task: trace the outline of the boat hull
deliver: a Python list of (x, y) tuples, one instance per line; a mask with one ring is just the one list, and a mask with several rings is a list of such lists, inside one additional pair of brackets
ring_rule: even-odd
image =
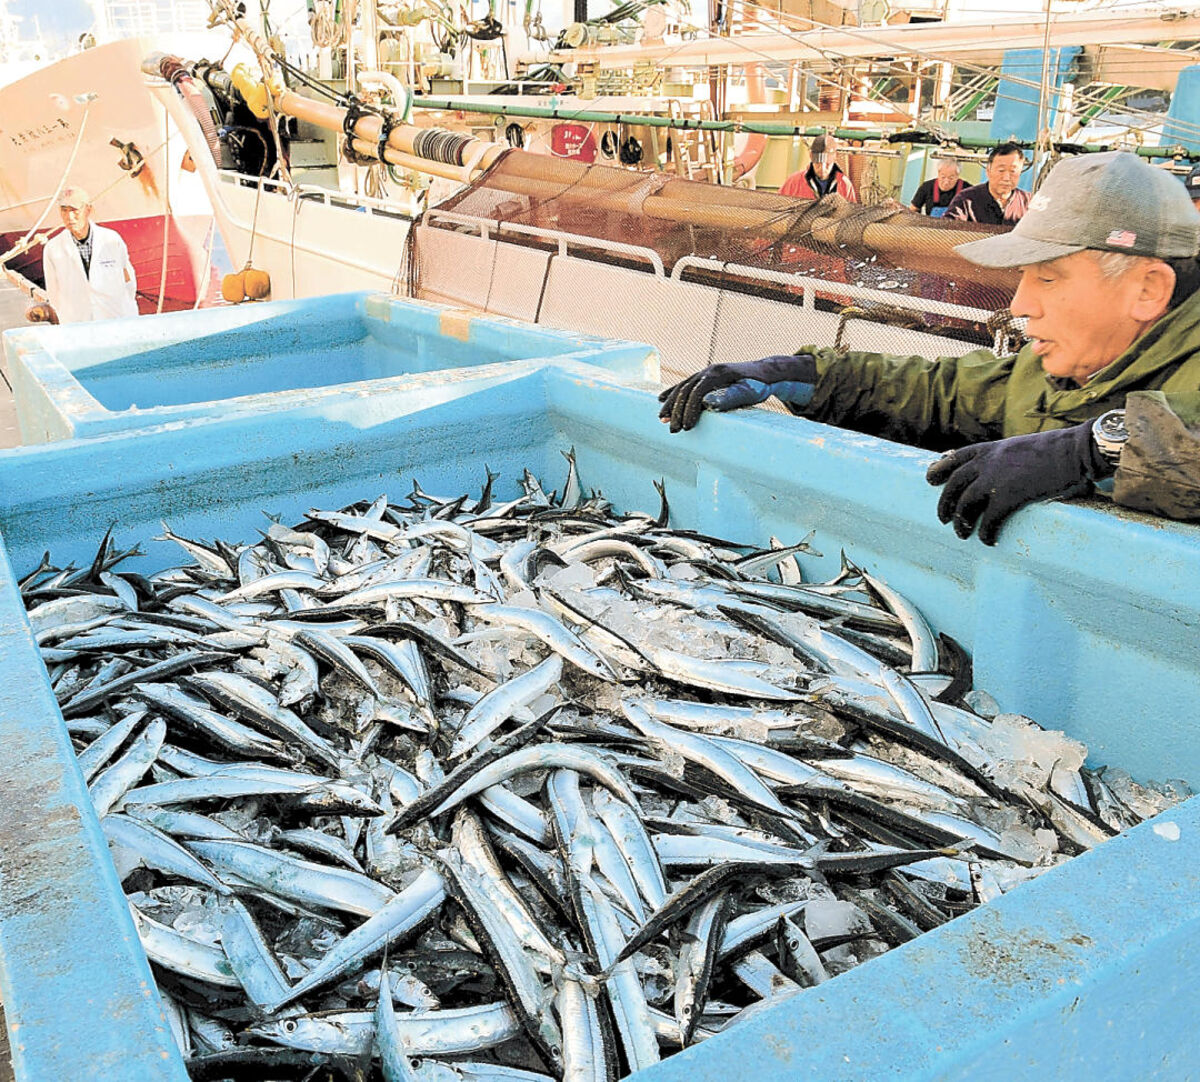
[[(139, 313), (145, 314), (161, 311), (176, 311), (219, 303), (219, 281), (211, 259), (213, 225), (211, 217), (203, 215), (173, 216), (153, 215), (148, 217), (100, 223), (119, 232), (125, 242), (137, 278)], [(44, 284), (40, 246), (36, 246), (8, 264), (19, 274), (38, 285)], [(0, 249), (7, 248), (19, 239), (19, 233), (0, 234)], [(160, 283), (162, 287), (162, 302), (159, 306)]]
[[(63, 183), (83, 187), (91, 196), (94, 220), (116, 229), (125, 239), (138, 279), (140, 309), (159, 311), (161, 281), (163, 311), (191, 307), (215, 297), (209, 265), (212, 215), (201, 181), (183, 163), (187, 148), (171, 118), (147, 87), (139, 63), (152, 47), (141, 39), (126, 39), (83, 51), (0, 88), (0, 251), (7, 250), (29, 232), (51, 232), (62, 227), (53, 199)], [(32, 282), (41, 282), (41, 247), (36, 245), (7, 264)]]

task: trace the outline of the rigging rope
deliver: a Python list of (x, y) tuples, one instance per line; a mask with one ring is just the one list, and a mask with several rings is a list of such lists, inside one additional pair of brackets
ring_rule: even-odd
[(335, 0), (314, 0), (313, 9), (310, 15), (310, 31), (313, 45), (318, 48), (332, 48), (339, 43), (340, 34), (335, 15)]
[[(163, 206), (163, 241), (160, 256), (160, 277), (156, 310), (156, 314), (161, 314), (164, 303), (169, 247), (171, 212), (169, 185), (170, 181), (169, 152), (164, 152), (164, 160), (167, 167), (164, 171)], [(170, 121), (169, 114), (164, 111), (164, 128), (166, 132), (166, 138), (165, 142), (169, 142), (170, 134)]]

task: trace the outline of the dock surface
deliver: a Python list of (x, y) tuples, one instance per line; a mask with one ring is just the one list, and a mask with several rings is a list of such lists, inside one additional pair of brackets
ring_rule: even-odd
[[(14, 402), (8, 376), (7, 367), (0, 355), (0, 375), (4, 376), (0, 382), (0, 448), (9, 448), (19, 445)], [(0, 279), (0, 331), (15, 327), (26, 325), (24, 315), (28, 302), (26, 296), (5, 280)], [(11, 1064), (7, 1027), (0, 1007), (0, 1082), (14, 1082), (14, 1075)]]
[[(20, 444), (14, 402), (6, 364), (0, 359), (0, 419), (0, 448), (10, 448)], [(0, 277), (0, 331), (28, 325), (23, 315), (29, 303), (28, 298), (9, 282)], [(7, 1071), (7, 1040), (3, 1047), (3, 1062), (0, 1066), (0, 1082), (4, 1082), (12, 1076)]]

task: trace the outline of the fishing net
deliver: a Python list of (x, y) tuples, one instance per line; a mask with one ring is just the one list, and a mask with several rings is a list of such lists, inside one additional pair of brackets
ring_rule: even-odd
[[(955, 245), (999, 231), (993, 227), (925, 218), (890, 201), (873, 206), (853, 205), (834, 193), (816, 201), (544, 156), (510, 151), (478, 180), (439, 204), (428, 220), (434, 228), (462, 229), (469, 220), (487, 222), (487, 236), (500, 239), (491, 258), (515, 244), (565, 257), (561, 235), (571, 236), (570, 257), (642, 272), (680, 285), (699, 285), (727, 300), (735, 297), (769, 299), (782, 329), (776, 346), (766, 352), (786, 352), (806, 343), (788, 339), (788, 306), (834, 317), (837, 347), (897, 352), (897, 328), (917, 333), (911, 351), (919, 353), (922, 333), (964, 342), (965, 347), (996, 344), (996, 329), (987, 316), (1007, 307), (1015, 286), (1016, 274), (975, 267), (954, 252)], [(664, 351), (664, 379), (717, 360), (737, 360), (726, 345), (716, 352), (696, 347), (687, 360)], [(491, 276), (486, 294), (472, 302), (488, 311), (509, 284), (501, 272)], [(688, 319), (686, 312), (671, 312), (670, 291), (657, 290), (653, 298), (662, 320)], [(622, 301), (579, 286), (578, 309)], [(410, 288), (427, 267), (418, 246), (409, 270)], [(628, 304), (636, 303), (638, 280), (629, 276)], [(747, 341), (749, 356), (762, 355)], [(683, 309), (685, 291), (675, 290)]]

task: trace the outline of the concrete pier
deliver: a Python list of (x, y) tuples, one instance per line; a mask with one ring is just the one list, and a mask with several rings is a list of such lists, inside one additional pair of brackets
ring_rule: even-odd
[[(0, 448), (14, 447), (20, 443), (11, 388), (6, 365), (0, 357), (0, 442)], [(0, 278), (0, 331), (27, 325), (24, 316), (29, 300), (23, 293), (6, 280)], [(4, 1076), (0, 1069), (0, 1082), (3, 1082)]]

